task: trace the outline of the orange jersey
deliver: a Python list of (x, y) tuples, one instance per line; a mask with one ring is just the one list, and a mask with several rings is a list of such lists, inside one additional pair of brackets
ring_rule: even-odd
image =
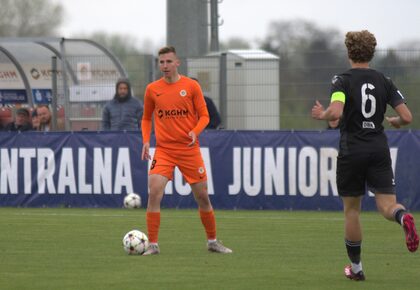
[[(174, 83), (168, 83), (162, 78), (148, 85), (146, 89), (144, 100), (144, 108), (142, 126), (143, 142), (149, 142), (151, 130), (151, 117), (154, 112), (155, 131), (157, 146), (172, 149), (186, 149), (191, 140), (188, 134), (190, 131), (194, 131), (197, 137), (209, 122), (209, 117), (205, 101), (200, 86), (196, 81), (184, 76), (180, 76), (180, 79)], [(198, 139), (194, 146), (199, 146)]]

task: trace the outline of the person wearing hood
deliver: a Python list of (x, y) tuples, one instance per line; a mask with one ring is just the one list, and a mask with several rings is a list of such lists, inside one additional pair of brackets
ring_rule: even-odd
[(143, 107), (142, 103), (131, 95), (131, 88), (129, 80), (125, 78), (119, 78), (116, 84), (116, 93), (113, 99), (108, 102), (104, 107), (102, 115), (102, 130), (112, 130), (116, 131), (121, 130), (133, 130), (137, 131), (140, 130), (140, 126), (143, 113)]

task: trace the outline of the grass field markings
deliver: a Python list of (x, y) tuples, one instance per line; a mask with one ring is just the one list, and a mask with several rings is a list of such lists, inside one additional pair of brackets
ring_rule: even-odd
[[(293, 222), (294, 221), (299, 222), (306, 221), (304, 222), (319, 221), (344, 221), (344, 217), (333, 217), (329, 216), (323, 217), (317, 217), (311, 216), (310, 218), (293, 216), (293, 212), (287, 211), (281, 211), (277, 212), (273, 211), (267, 211), (271, 213), (279, 214), (279, 216), (261, 216), (261, 211), (255, 211), (254, 215), (252, 210), (246, 213), (250, 215), (238, 215), (232, 216), (221, 213), (216, 210), (216, 216), (217, 220), (245, 220), (249, 219), (258, 220), (269, 220)], [(126, 213), (117, 214), (89, 213), (69, 213), (47, 212), (38, 212), (40, 213), (32, 212), (11, 213), (3, 212), (2, 214), (0, 208), (0, 216), (25, 216), (32, 217), (36, 216), (66, 217), (88, 217), (111, 218), (135, 218), (144, 217), (145, 211), (141, 210), (137, 213), (131, 210)], [(197, 218), (197, 214), (186, 214), (178, 211), (179, 214), (171, 214), (172, 209), (164, 209), (162, 212), (162, 218), (180, 219), (178, 220), (186, 219)], [(384, 219), (379, 215), (371, 215), (367, 216), (362, 214), (362, 219), (367, 222), (380, 220)], [(320, 213), (317, 211), (296, 211), (297, 213)], [(331, 212), (325, 211), (327, 215)], [(89, 211), (93, 209), (85, 209)], [(231, 212), (235, 214), (235, 210)]]

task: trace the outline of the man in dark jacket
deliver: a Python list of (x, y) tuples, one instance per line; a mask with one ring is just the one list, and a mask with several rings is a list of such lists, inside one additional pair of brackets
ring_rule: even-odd
[(116, 93), (113, 99), (108, 102), (104, 107), (102, 117), (102, 130), (139, 130), (143, 112), (143, 106), (140, 101), (135, 98), (131, 95), (131, 88), (129, 80), (125, 78), (120, 78), (116, 84)]
[(27, 131), (32, 129), (32, 127), (29, 120), (29, 111), (24, 108), (20, 108), (16, 110), (15, 121), (8, 124), (6, 126), (4, 130), (7, 131)]
[(221, 123), (221, 118), (215, 105), (211, 98), (207, 96), (204, 96), (204, 97), (207, 107), (210, 119), (210, 120), (206, 128), (207, 129), (219, 129), (219, 127)]
[[(207, 129), (220, 129), (221, 122), (221, 118), (219, 113), (213, 101), (210, 97), (204, 95), (204, 97), (209, 115), (210, 119), (210, 120), (206, 128)], [(198, 79), (193, 77), (189, 77), (192, 79), (198, 82), (199, 83)]]

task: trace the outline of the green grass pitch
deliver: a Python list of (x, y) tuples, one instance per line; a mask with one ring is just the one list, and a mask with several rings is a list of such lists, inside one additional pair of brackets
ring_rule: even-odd
[(162, 254), (155, 256), (127, 256), (123, 250), (122, 239), (125, 233), (135, 228), (145, 231), (145, 210), (105, 209), (30, 209), (0, 208), (0, 289), (60, 290), (107, 289), (123, 290), (138, 289), (154, 290), (159, 289), (179, 290), (232, 289), (370, 289), (403, 289), (410, 290), (419, 289), (420, 258), (418, 253), (409, 253), (405, 246), (402, 229), (395, 223), (387, 222), (377, 212), (362, 213), (364, 237), (362, 248), (362, 259), (367, 281), (356, 282), (345, 279), (343, 269), (348, 262), (343, 241), (343, 216), (341, 212), (269, 211), (216, 211), (219, 238), (235, 252), (230, 255), (221, 255), (207, 252), (204, 233), (197, 210), (183, 210), (163, 209), (159, 240)]

